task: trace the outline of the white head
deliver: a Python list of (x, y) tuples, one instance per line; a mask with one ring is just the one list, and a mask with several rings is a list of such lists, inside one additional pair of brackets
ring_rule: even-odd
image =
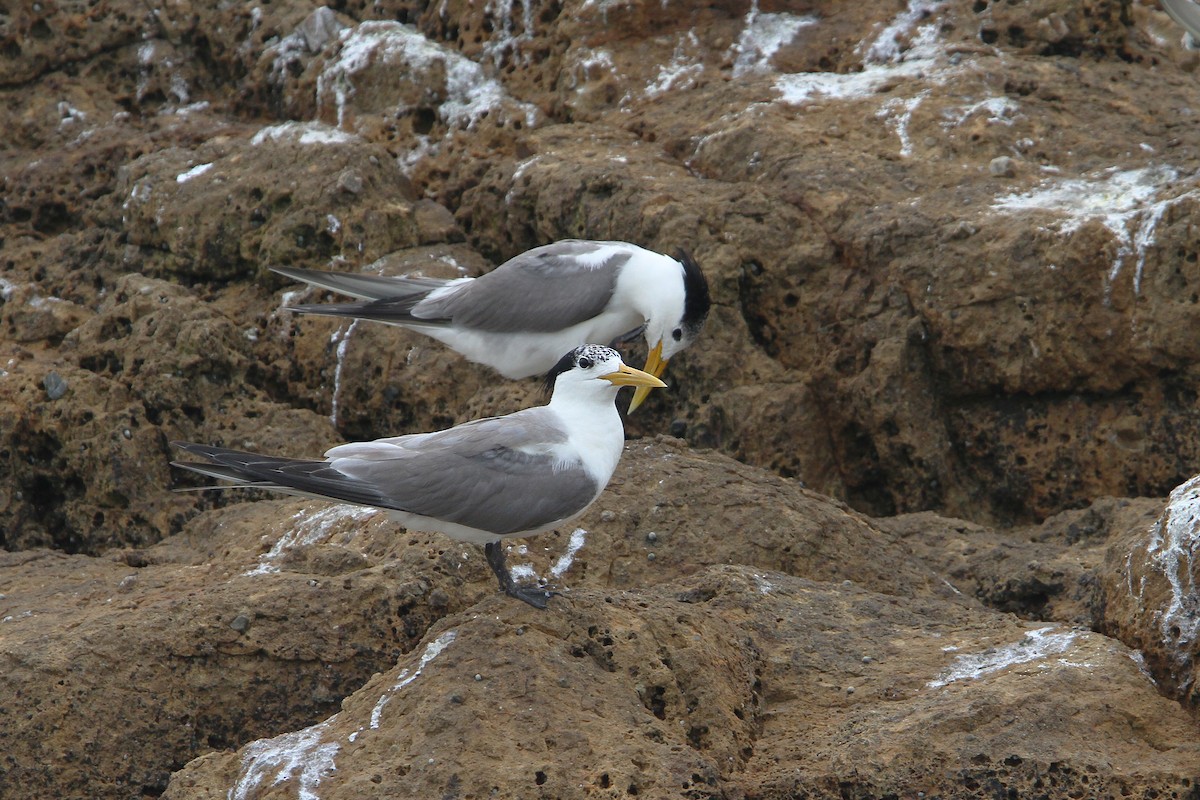
[(667, 385), (657, 377), (625, 365), (618, 352), (606, 346), (591, 344), (578, 347), (563, 356), (545, 377), (545, 386), (552, 394), (551, 399), (597, 393), (605, 397), (615, 397), (617, 390), (623, 386), (634, 386), (648, 391), (652, 388), (663, 388)]
[[(649, 301), (650, 311), (647, 315), (645, 333), (648, 349), (645, 371), (656, 377), (660, 377), (671, 357), (691, 344), (702, 328), (711, 306), (711, 301), (707, 281), (699, 266), (686, 251), (680, 249), (677, 254), (678, 261), (670, 260), (679, 270), (673, 273), (669, 289)], [(634, 411), (649, 393), (649, 388), (641, 387), (636, 390), (629, 411)]]

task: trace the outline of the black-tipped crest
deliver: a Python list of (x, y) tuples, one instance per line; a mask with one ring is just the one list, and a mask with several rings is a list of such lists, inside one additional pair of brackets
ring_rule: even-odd
[(545, 374), (543, 381), (543, 391), (546, 397), (552, 395), (558, 376), (580, 365), (580, 359), (589, 358), (594, 363), (605, 361), (614, 356), (620, 356), (615, 350), (606, 346), (594, 344), (586, 344), (577, 347), (563, 356), (550, 371)]
[(703, 324), (710, 310), (711, 301), (707, 279), (698, 264), (684, 248), (678, 248), (676, 258), (682, 263), (684, 271), (685, 301), (682, 322), (684, 326), (695, 334)]

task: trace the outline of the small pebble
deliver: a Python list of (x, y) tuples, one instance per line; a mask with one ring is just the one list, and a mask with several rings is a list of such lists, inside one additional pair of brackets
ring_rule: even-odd
[(999, 156), (991, 160), (989, 164), (989, 171), (991, 175), (998, 177), (1013, 178), (1016, 174), (1015, 160), (1008, 156)]
[(867, 664), (871, 663), (875, 660), (872, 657), (868, 656), (863, 656), (862, 659), (862, 663)]
[(349, 170), (344, 172), (339, 176), (337, 184), (339, 190), (350, 194), (357, 195), (363, 191), (364, 187), (364, 183), (363, 178), (357, 173)]
[(847, 695), (855, 693), (855, 688), (852, 686), (848, 686), (845, 690)]
[(43, 385), (50, 400), (55, 401), (61, 398), (66, 394), (68, 387), (67, 383), (56, 371), (52, 371), (47, 374), (43, 380)]
[(654, 561), (656, 558), (656, 554), (652, 552), (647, 554), (647, 560), (650, 561)]
[(477, 683), (478, 682), (482, 681), (483, 679), (482, 675), (478, 673), (474, 674), (474, 679)]
[(239, 614), (230, 622), (230, 626), (234, 631), (243, 632), (249, 628), (250, 624), (249, 618), (244, 614)]
[(611, 522), (616, 519), (616, 513), (610, 510), (606, 510), (601, 513), (600, 518), (602, 522)]
[(646, 537), (646, 541), (650, 543), (654, 543), (657, 541), (658, 537), (656, 532), (650, 531), (652, 532), (647, 533)]

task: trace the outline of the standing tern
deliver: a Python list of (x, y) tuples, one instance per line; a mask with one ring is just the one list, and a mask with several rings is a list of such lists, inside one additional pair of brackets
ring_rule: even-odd
[(660, 388), (667, 385), (651, 374), (625, 366), (616, 350), (600, 345), (584, 345), (569, 352), (545, 377), (552, 394), (548, 404), (502, 416), (475, 420), (445, 430), (339, 445), (327, 451), (323, 460), (297, 460), (184, 442), (171, 444), (208, 462), (172, 462), (176, 466), (213, 478), (233, 481), (235, 486), (263, 489), (390, 510), (392, 518), (410, 530), (441, 532), (452, 538), (484, 545), (486, 559), (506, 594), (543, 609), (551, 592), (519, 585), (508, 571), (500, 538), (527, 536), (553, 529), (582, 513), (602, 492), (612, 475), (623, 449), (624, 430), (614, 403), (619, 387)]
[[(512, 380), (548, 371), (566, 350), (588, 342), (609, 342), (644, 331), (649, 353), (643, 370), (659, 378), (669, 360), (697, 337), (710, 308), (709, 284), (697, 263), (681, 249), (677, 259), (624, 242), (564, 240), (524, 252), (480, 277), (448, 280), (406, 276), (392, 277), (280, 267), (271, 270), (294, 279), (357, 298), (363, 302), (291, 306), (292, 311), (372, 320), (405, 327), (437, 339), (474, 362), (486, 364)], [(649, 393), (650, 386), (637, 387), (629, 411), (635, 410)]]

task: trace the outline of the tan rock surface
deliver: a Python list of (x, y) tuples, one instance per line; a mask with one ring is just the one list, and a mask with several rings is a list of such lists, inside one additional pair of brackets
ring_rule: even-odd
[[(1194, 537), (1186, 508), (1159, 500), (1196, 473), (1200, 450), (1197, 320), (1195, 53), (1150, 0), (778, 4), (587, 0), (548, 3), (278, 0), (268, 4), (60, 0), (0, 10), (0, 539), (0, 797), (134, 797), (169, 791), (174, 796), (297, 794), (301, 771), (279, 784), (263, 740), (340, 748), (318, 794), (442, 796), (692, 796), (1187, 796), (1196, 786)], [(511, 561), (568, 589), (542, 617), (504, 602), (474, 550), (318, 504), (176, 492), (168, 441), (181, 438), (308, 456), (342, 440), (437, 428), (538, 402), (535, 382), (503, 382), (422, 337), (383, 326), (294, 317), (283, 306), (322, 298), (267, 271), (271, 264), (475, 276), (528, 247), (570, 236), (625, 239), (664, 251), (688, 246), (709, 274), (715, 306), (701, 341), (669, 366), (670, 385), (627, 423), (632, 442), (617, 478), (579, 525), (513, 546)], [(457, 637), (414, 678), (428, 647), (452, 630)], [(980, 668), (1010, 664), (937, 687), (956, 666)], [(256, 786), (239, 755), (257, 748)], [(369, 717), (387, 692), (379, 729)]]
[(892, 597), (737, 567), (717, 567), (680, 584), (636, 593), (576, 592), (553, 614), (540, 614), (493, 597), (469, 613), (443, 619), (416, 649), (344, 702), (339, 712), (301, 731), (251, 743), (237, 753), (207, 755), (176, 775), (166, 798), (403, 796), (408, 797), (672, 797), (919, 796), (992, 797), (999, 795), (1065, 797), (1072, 793), (1189, 792), (1198, 750), (1191, 719), (1155, 691), (1124, 647), (1095, 634), (1054, 626), (1035, 628), (935, 600), (906, 605)]
[(1197, 591), (1198, 563), (1200, 559), (1200, 518), (1196, 515), (1200, 475), (1175, 488), (1153, 523), (1131, 526), (1111, 536), (1100, 587), (1105, 606), (1103, 630), (1139, 649), (1164, 690), (1194, 708), (1200, 707), (1200, 595)]

